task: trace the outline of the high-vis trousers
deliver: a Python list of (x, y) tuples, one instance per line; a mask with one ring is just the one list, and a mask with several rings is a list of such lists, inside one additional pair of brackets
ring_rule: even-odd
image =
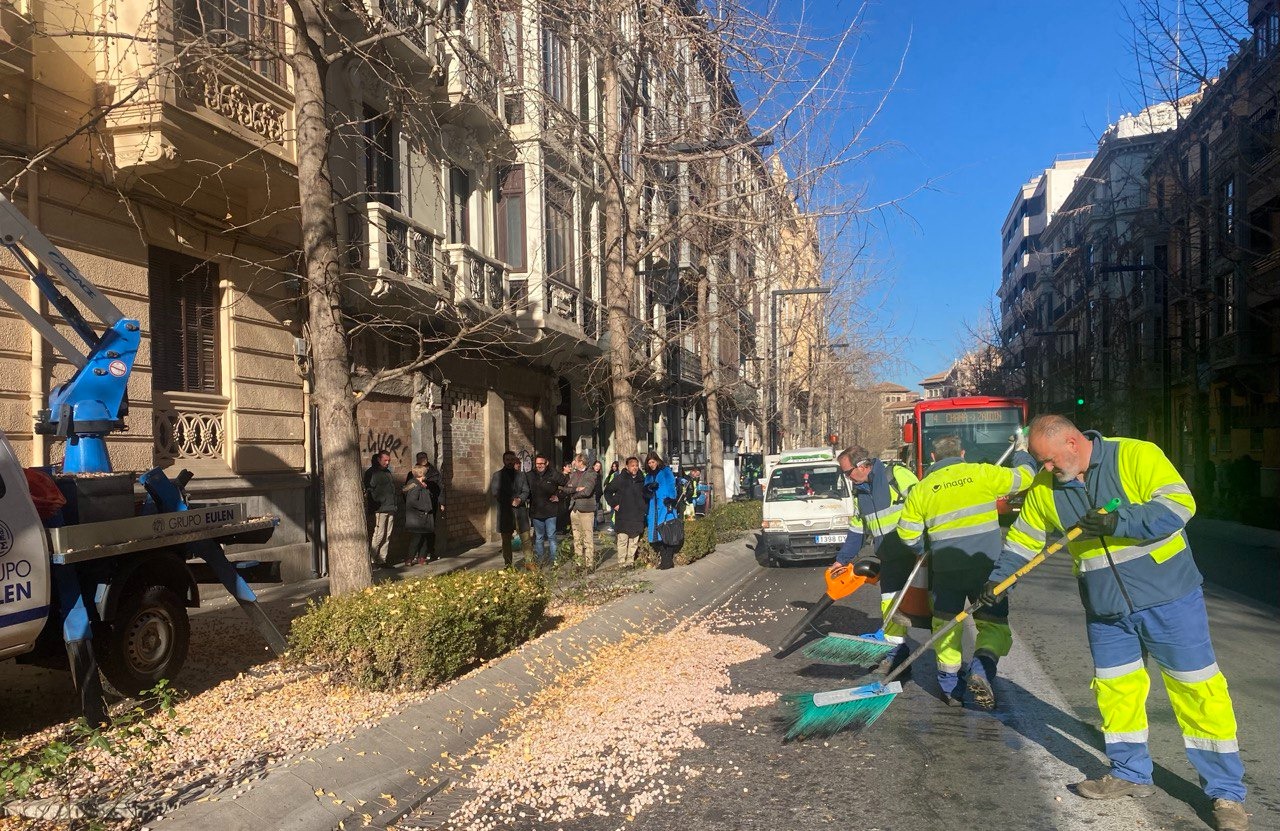
[(1159, 666), (1176, 717), (1182, 731), (1186, 753), (1209, 797), (1244, 801), (1243, 764), (1238, 750), (1236, 721), (1226, 681), (1215, 660), (1202, 591), (1198, 588), (1179, 599), (1128, 615), (1116, 621), (1089, 621), (1086, 627), (1095, 667), (1094, 689), (1102, 720), (1106, 749), (1115, 777), (1142, 784), (1151, 784), (1153, 765), (1148, 748), (1148, 726), (1146, 703), (1150, 682), (1144, 663), (1144, 648)]
[[(984, 588), (989, 568), (970, 571), (935, 571), (932, 577), (934, 618), (932, 628), (936, 632), (974, 601)], [(1009, 653), (1013, 641), (1008, 621), (1008, 599), (1005, 595), (997, 605), (979, 609), (973, 617), (977, 631), (975, 646), (975, 658), (985, 654), (993, 663)], [(939, 672), (958, 673), (963, 661), (962, 650), (963, 626), (957, 626), (934, 645)]]

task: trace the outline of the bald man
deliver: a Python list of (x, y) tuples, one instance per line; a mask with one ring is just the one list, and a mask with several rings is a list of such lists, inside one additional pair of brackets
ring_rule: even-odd
[[(995, 600), (993, 587), (1042, 551), (1049, 539), (1078, 524), (1085, 533), (1066, 545), (1074, 561), (1086, 614), (1087, 634), (1094, 665), (1094, 687), (1112, 772), (1076, 784), (1077, 794), (1090, 800), (1148, 796), (1154, 793), (1146, 705), (1150, 681), (1144, 664), (1147, 653), (1155, 659), (1183, 734), (1185, 750), (1213, 804), (1214, 821), (1219, 831), (1248, 831), (1243, 774), (1234, 713), (1225, 678), (1216, 663), (1198, 571), (1184, 529), (1196, 509), (1190, 489), (1158, 446), (1142, 440), (1104, 437), (1093, 431), (1083, 432), (1062, 416), (1039, 416), (1030, 423), (1030, 452), (1042, 466), (984, 590), (984, 599)], [(1097, 512), (1114, 498), (1121, 501), (1114, 513)]]

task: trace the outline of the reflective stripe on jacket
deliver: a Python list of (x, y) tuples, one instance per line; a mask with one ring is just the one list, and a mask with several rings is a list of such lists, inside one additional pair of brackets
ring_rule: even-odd
[(1068, 543), (1086, 610), (1093, 618), (1114, 618), (1181, 598), (1203, 582), (1194, 561), (1184, 529), (1196, 509), (1190, 489), (1157, 445), (1142, 440), (1104, 437), (1091, 431), (1084, 434), (1092, 440), (1092, 451), (1085, 481), (1058, 482), (1049, 471), (1042, 471), (1026, 496), (1020, 516), (1008, 534), (1000, 560), (989, 579), (1002, 581), (1042, 550), (1050, 538), (1075, 525), (1083, 514), (1120, 498), (1116, 536), (1103, 538), (1079, 538)]
[(968, 463), (957, 457), (937, 461), (908, 497), (898, 524), (898, 535), (907, 546), (917, 553), (924, 549), (924, 535), (927, 530), (933, 571), (951, 571), (978, 568), (990, 569), (1001, 551), (1001, 535), (996, 500), (1025, 491), (1031, 486), (1035, 473), (1034, 462), (1027, 453), (1019, 453), (1013, 458), (1014, 467), (1008, 468), (986, 463)]
[(903, 502), (906, 496), (919, 480), (909, 469), (901, 465), (886, 465), (878, 459), (873, 462), (871, 472), (866, 483), (854, 486), (855, 511), (850, 517), (846, 539), (837, 557), (837, 563), (847, 564), (853, 561), (862, 549), (865, 535), (870, 536), (873, 545), (878, 552), (891, 534), (894, 538)]

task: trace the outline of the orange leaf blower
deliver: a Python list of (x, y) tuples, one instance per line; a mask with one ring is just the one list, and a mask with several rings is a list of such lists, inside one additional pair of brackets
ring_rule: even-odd
[(778, 654), (783, 653), (807, 627), (818, 619), (834, 602), (852, 594), (865, 583), (875, 584), (879, 579), (855, 574), (852, 565), (834, 564), (825, 571), (826, 590), (806, 615), (788, 634), (780, 644)]

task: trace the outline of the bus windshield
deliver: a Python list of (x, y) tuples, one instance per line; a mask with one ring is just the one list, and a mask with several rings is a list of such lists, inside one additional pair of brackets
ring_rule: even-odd
[(801, 465), (778, 467), (773, 470), (769, 480), (765, 496), (765, 502), (795, 501), (818, 499), (843, 499), (848, 495), (838, 466), (833, 463), (814, 465)]
[(971, 462), (996, 462), (1009, 446), (1011, 435), (1022, 426), (1022, 410), (1016, 406), (1006, 408), (958, 409), (936, 411), (927, 411), (920, 413), (923, 456), (925, 467), (929, 464), (934, 441), (944, 436), (953, 435), (959, 437), (965, 452), (965, 460)]

